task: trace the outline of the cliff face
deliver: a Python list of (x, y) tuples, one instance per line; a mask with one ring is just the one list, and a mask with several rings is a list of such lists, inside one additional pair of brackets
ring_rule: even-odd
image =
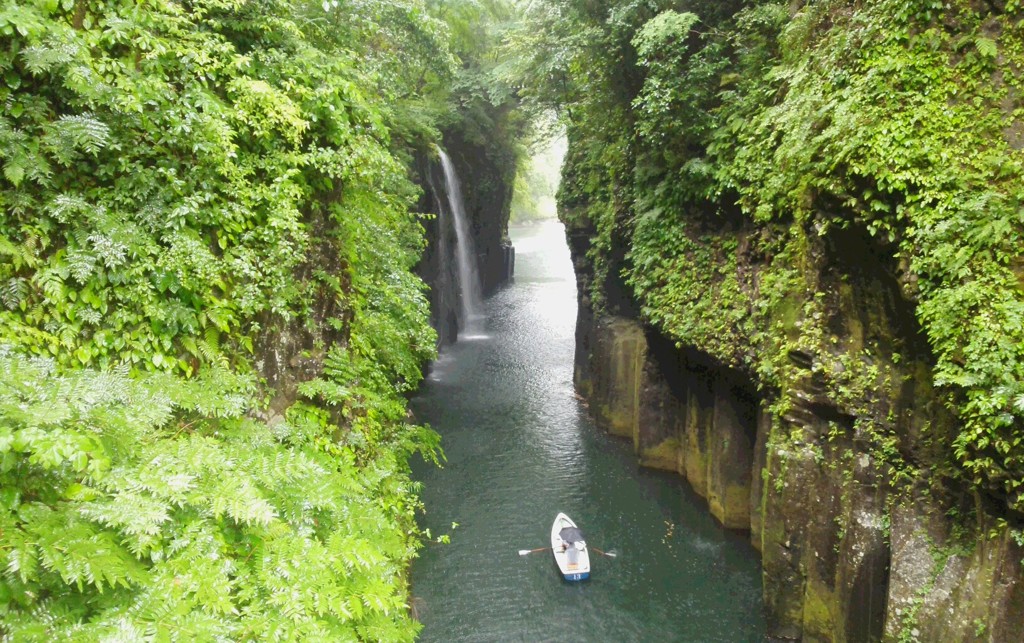
[(710, 512), (727, 527), (750, 531), (753, 544), (762, 552), (766, 603), (772, 636), (809, 641), (933, 640), (1010, 640), (1024, 618), (1023, 550), (994, 503), (945, 479), (943, 451), (956, 422), (931, 386), (930, 355), (895, 275), (897, 269), (872, 249), (866, 237), (851, 232), (800, 238), (801, 253), (769, 258), (751, 230), (718, 230), (715, 237), (732, 239), (733, 257), (709, 256), (705, 271), (725, 266), (749, 296), (769, 286), (767, 277), (785, 264), (802, 275), (762, 323), (780, 333), (820, 335), (829, 349), (826, 358), (794, 347), (786, 353), (779, 387), (764, 387), (758, 372), (726, 363), (719, 350), (671, 341), (640, 319), (632, 302), (599, 294), (620, 289), (598, 281), (597, 295), (603, 305), (595, 310), (595, 271), (585, 252), (596, 231), (577, 220), (567, 233), (574, 256), (580, 300), (575, 381), (597, 419), (611, 432), (632, 440), (641, 464), (678, 472), (708, 501)]
[[(474, 246), (478, 272), (484, 294), (488, 294), (512, 277), (514, 268), (514, 250), (507, 236), (507, 231), (515, 174), (515, 159), (511, 152), (493, 144), (480, 144), (467, 141), (464, 135), (456, 131), (446, 134), (445, 146), (460, 179), (465, 209)], [(459, 286), (457, 266), (454, 257), (456, 239), (448, 208), (443, 171), (436, 157), (424, 154), (419, 157), (416, 164), (423, 193), (419, 206), (420, 211), (433, 215), (423, 221), (427, 245), (417, 271), (430, 288), (431, 320), (442, 345), (454, 342), (458, 333)]]
[(1024, 285), (1020, 248), (1024, 161), (1020, 139), (1024, 22), (1010, 3), (873, 1), (712, 3), (697, 1), (676, 4), (570, 3), (558, 19), (578, 22), (586, 36), (569, 54), (557, 87), (540, 87), (565, 104), (570, 144), (558, 201), (580, 278), (576, 383), (600, 421), (632, 440), (641, 463), (677, 471), (708, 499), (710, 511), (728, 527), (747, 529), (763, 556), (765, 597), (773, 636), (809, 640), (1009, 640), (1024, 621), (1021, 582), (1024, 533)]
[[(319, 282), (312, 277), (318, 269), (338, 276), (340, 286), (345, 293), (351, 289), (351, 268), (343, 261), (344, 249), (330, 233), (331, 223), (323, 217), (312, 217), (309, 223), (316, 241), (310, 244), (306, 260), (296, 271), (295, 279), (299, 282), (308, 285), (312, 294), (306, 314), (288, 319), (266, 314), (259, 320), (263, 330), (256, 338), (253, 352), (256, 368), (272, 395), (268, 409), (261, 415), (270, 423), (282, 422), (286, 410), (299, 399), (298, 388), (301, 383), (314, 379), (323, 372), (323, 365), (329, 346), (347, 344), (353, 310), (342, 303), (337, 293), (327, 284)], [(340, 328), (330, 320), (339, 320), (345, 323)]]

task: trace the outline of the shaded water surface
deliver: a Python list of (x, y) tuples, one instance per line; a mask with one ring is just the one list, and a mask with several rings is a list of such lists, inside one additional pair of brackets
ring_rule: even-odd
[[(418, 419), (441, 433), (448, 464), (442, 469), (414, 462), (414, 477), (424, 483), (423, 498), (427, 512), (421, 523), (435, 534), (451, 533), (450, 545), (428, 544), (412, 567), (414, 606), (424, 626), (420, 641), (761, 641), (764, 631), (758, 557), (744, 536), (720, 529), (708, 513), (705, 505), (678, 477), (638, 468), (629, 442), (608, 436), (594, 426), (572, 388), (576, 290), (562, 225), (551, 222), (511, 230), (517, 257), (515, 282), (485, 301), (487, 319), (482, 331), (445, 350), (412, 405)], [(564, 511), (581, 526), (590, 546), (619, 553), (615, 559), (592, 554), (592, 578), (582, 584), (561, 581), (549, 551), (520, 557), (516, 551), (546, 546), (556, 512)]]

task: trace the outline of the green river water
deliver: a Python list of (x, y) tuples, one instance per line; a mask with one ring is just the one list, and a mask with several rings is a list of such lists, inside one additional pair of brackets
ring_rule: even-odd
[[(630, 442), (609, 436), (595, 426), (571, 386), (577, 290), (561, 224), (550, 222), (511, 230), (517, 256), (515, 281), (488, 299), (481, 326), (444, 351), (412, 405), (417, 418), (440, 432), (448, 463), (441, 469), (414, 461), (414, 477), (422, 483), (426, 514), (420, 521), (435, 534), (450, 533), (451, 544), (428, 544), (411, 568), (413, 605), (424, 626), (420, 641), (639, 641), (762, 641), (765, 632), (758, 557), (745, 536), (718, 527), (703, 501), (677, 476), (638, 468)], [(551, 522), (563, 510), (580, 525), (590, 546), (619, 554), (613, 559), (592, 553), (592, 578), (579, 584), (562, 581), (549, 551), (521, 557), (516, 551), (547, 546)]]

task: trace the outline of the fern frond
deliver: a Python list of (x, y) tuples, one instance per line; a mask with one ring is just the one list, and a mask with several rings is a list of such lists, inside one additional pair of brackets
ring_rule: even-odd
[(53, 43), (49, 43), (27, 47), (20, 52), (26, 69), (34, 76), (39, 76), (73, 60), (78, 50), (77, 46), (66, 42)]
[(64, 289), (64, 280), (66, 277), (60, 267), (51, 265), (37, 272), (33, 278), (34, 282), (50, 300), (62, 301)]
[(215, 483), (210, 491), (208, 505), (214, 516), (220, 516), (226, 514), (239, 523), (247, 525), (256, 524), (266, 526), (277, 517), (277, 512), (273, 506), (259, 491), (248, 478), (228, 477)]
[(60, 164), (67, 166), (73, 163), (77, 152), (84, 152), (93, 156), (108, 145), (110, 140), (110, 128), (93, 115), (86, 113), (77, 115), (65, 115), (50, 123), (44, 128), (43, 143), (46, 148)]
[(69, 249), (66, 256), (66, 264), (72, 276), (80, 283), (84, 284), (95, 272), (97, 263), (97, 259), (95, 255), (87, 250), (80, 247), (78, 248)]
[(123, 243), (114, 239), (110, 236), (105, 234), (95, 233), (88, 236), (87, 240), (95, 253), (101, 259), (107, 268), (114, 268), (124, 263), (126, 259), (128, 247)]
[(29, 536), (8, 516), (6, 519), (0, 517), (0, 526), (3, 530), (3, 541), (4, 545), (0, 559), (4, 575), (11, 579), (17, 579), (24, 583), (34, 580), (37, 576), (38, 564), (38, 553), (35, 544)]
[(93, 586), (99, 591), (117, 586), (127, 587), (145, 581), (146, 571), (133, 556), (122, 547), (112, 533), (97, 528), (66, 513), (58, 513), (43, 507), (22, 508), (22, 515), (29, 516), (24, 529), (34, 536), (38, 547), (41, 566), (60, 575), (66, 584), (75, 584), (81, 592), (86, 585)]
[(199, 354), (206, 363), (217, 365), (225, 369), (229, 367), (228, 360), (221, 350), (220, 345), (221, 330), (217, 326), (211, 325), (206, 327), (202, 339), (195, 342)]
[(81, 509), (81, 515), (92, 520), (116, 529), (128, 535), (137, 536), (145, 535), (152, 536), (159, 534), (162, 525), (170, 519), (170, 508), (166, 503), (151, 496), (134, 490), (127, 489), (119, 492), (107, 499), (89, 503)]
[(83, 198), (76, 195), (63, 193), (56, 196), (47, 207), (47, 212), (58, 221), (62, 223), (69, 223), (74, 215), (93, 212), (94, 207)]
[(344, 403), (351, 395), (350, 389), (333, 381), (325, 380), (321, 378), (314, 378), (314, 379), (302, 382), (297, 387), (298, 393), (307, 399), (312, 400), (319, 400), (331, 406), (335, 406)]
[(10, 310), (16, 310), (21, 304), (27, 295), (28, 291), (27, 283), (25, 279), (16, 277), (12, 277), (0, 286), (0, 301)]

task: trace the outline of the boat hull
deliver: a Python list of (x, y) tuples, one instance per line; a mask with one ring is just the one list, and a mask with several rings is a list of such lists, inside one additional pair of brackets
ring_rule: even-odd
[(576, 524), (567, 516), (563, 513), (559, 513), (556, 517), (552, 526), (551, 535), (552, 551), (555, 561), (564, 580), (570, 582), (578, 582), (590, 578), (590, 566), (589, 551), (584, 542), (581, 549), (573, 547), (566, 548), (558, 532), (565, 528), (577, 528)]

